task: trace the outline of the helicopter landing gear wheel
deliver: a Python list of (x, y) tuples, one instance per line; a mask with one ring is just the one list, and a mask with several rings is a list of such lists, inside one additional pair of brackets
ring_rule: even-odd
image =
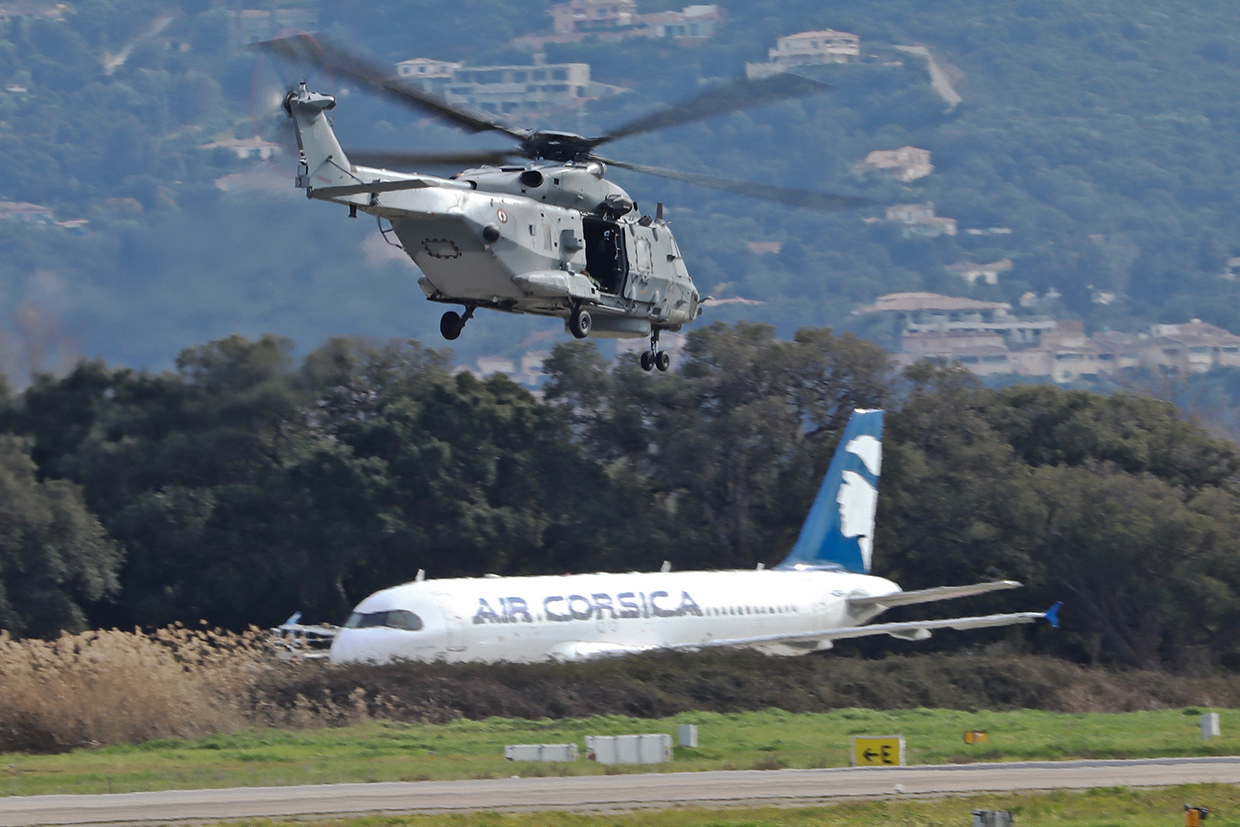
[(453, 311), (448, 311), (443, 314), (440, 323), (440, 331), (445, 340), (456, 340), (460, 335), (464, 326), (461, 315)]
[(656, 368), (661, 372), (667, 372), (670, 367), (670, 355), (666, 352), (658, 349), (659, 335), (659, 329), (653, 329), (650, 338), (650, 346), (648, 350), (643, 352), (640, 357), (640, 364), (643, 370), (648, 372)]
[(467, 306), (463, 315), (453, 311), (446, 311), (441, 318), (440, 325), (441, 334), (447, 341), (456, 340), (460, 335), (465, 325), (472, 316), (476, 308), (472, 306)]
[(589, 311), (579, 305), (573, 308), (569, 318), (569, 329), (573, 336), (579, 339), (585, 339), (589, 334), (592, 327), (592, 318)]

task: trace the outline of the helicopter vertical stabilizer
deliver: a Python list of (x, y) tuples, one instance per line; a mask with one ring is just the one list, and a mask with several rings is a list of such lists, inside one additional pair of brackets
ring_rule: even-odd
[(361, 179), (352, 173), (351, 165), (335, 134), (326, 112), (335, 107), (335, 97), (308, 91), (304, 83), (299, 88), (288, 93), (284, 103), (286, 110), (293, 119), (299, 148), (303, 157), (303, 166), (298, 175), (297, 186), (306, 189), (339, 186), (361, 183)]

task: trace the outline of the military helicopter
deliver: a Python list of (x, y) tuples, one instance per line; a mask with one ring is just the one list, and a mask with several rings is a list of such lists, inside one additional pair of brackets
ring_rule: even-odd
[[(567, 132), (521, 128), (460, 107), (390, 75), (377, 64), (318, 36), (302, 34), (254, 44), (271, 54), (323, 68), (365, 84), (391, 99), (430, 113), (470, 133), (497, 132), (518, 141), (510, 150), (425, 153), (343, 151), (327, 114), (337, 103), (335, 97), (310, 90), (304, 81), (284, 95), (283, 108), (293, 122), (300, 156), (296, 184), (308, 197), (346, 205), (352, 218), (360, 211), (377, 217), (385, 237), (402, 247), (423, 273), (418, 283), (429, 301), (462, 305), (464, 312), (446, 311), (439, 325), (443, 338), (455, 341), (478, 308), (559, 317), (574, 337), (648, 338), (650, 346), (639, 358), (643, 370), (669, 370), (670, 356), (658, 348), (661, 330), (677, 331), (700, 315), (703, 300), (691, 278), (659, 204), (654, 216), (642, 215), (631, 196), (605, 176), (611, 166), (817, 210), (832, 211), (869, 205), (866, 199), (764, 185), (611, 160), (598, 155), (597, 148), (615, 140), (768, 103), (826, 92), (830, 84), (786, 73), (759, 80), (742, 79), (710, 90), (675, 107), (657, 111), (593, 138)], [(391, 169), (445, 164), (475, 165), (448, 178)]]

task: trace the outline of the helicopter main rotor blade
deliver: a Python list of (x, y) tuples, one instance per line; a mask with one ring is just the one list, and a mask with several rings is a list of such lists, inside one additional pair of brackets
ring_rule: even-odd
[(457, 152), (420, 152), (355, 150), (351, 149), (348, 154), (351, 161), (367, 166), (377, 166), (395, 169), (417, 168), (428, 166), (474, 166), (497, 165), (521, 158), (520, 154), (514, 151), (496, 150), (463, 151)]
[(588, 140), (588, 146), (595, 147), (622, 138), (767, 104), (826, 92), (836, 88), (829, 84), (799, 75), (782, 73), (767, 78), (755, 79), (742, 78), (713, 89), (679, 104), (647, 115), (611, 130), (607, 134)]
[(301, 34), (251, 44), (256, 48), (262, 49), (285, 58), (326, 67), (372, 87), (403, 104), (410, 105), (438, 116), (469, 132), (497, 131), (519, 140), (527, 138), (531, 132), (474, 113), (448, 102), (413, 85), (393, 77), (379, 65), (339, 47), (320, 37), (308, 34)]
[(873, 206), (879, 203), (867, 198), (788, 188), (732, 179), (610, 160), (595, 156), (597, 160), (609, 165), (646, 174), (685, 182), (711, 189), (739, 194), (796, 207), (823, 212), (833, 212)]

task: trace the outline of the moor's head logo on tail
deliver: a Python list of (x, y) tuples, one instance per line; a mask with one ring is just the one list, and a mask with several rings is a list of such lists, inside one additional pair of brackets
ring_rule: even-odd
[(879, 481), (881, 472), (883, 410), (857, 410), (852, 414), (809, 514), (793, 549), (778, 568), (815, 567), (836, 568), (867, 574), (871, 566), (873, 534)]

